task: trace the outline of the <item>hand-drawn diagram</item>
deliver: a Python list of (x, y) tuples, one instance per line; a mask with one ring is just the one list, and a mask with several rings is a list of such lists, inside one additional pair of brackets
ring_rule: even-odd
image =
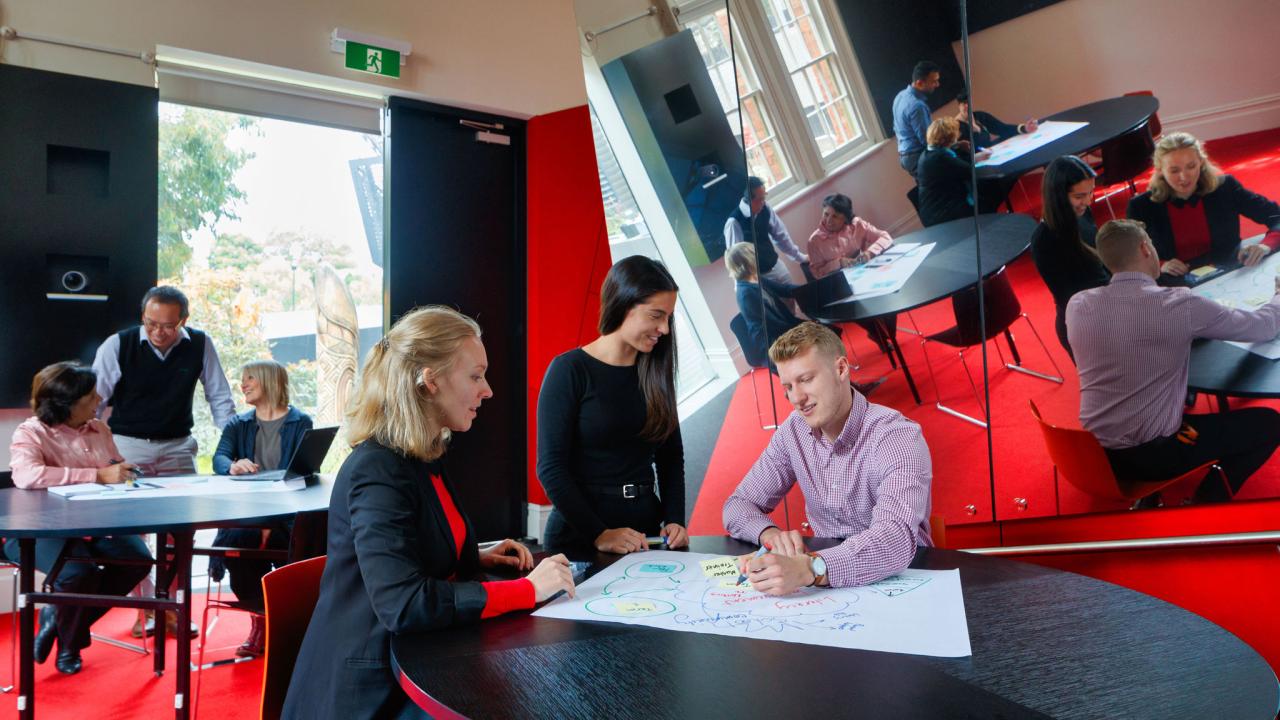
[[(1213, 300), (1227, 307), (1242, 310), (1253, 310), (1269, 302), (1276, 293), (1276, 278), (1280, 271), (1280, 254), (1271, 254), (1263, 262), (1251, 268), (1241, 268), (1227, 273), (1194, 288), (1194, 293)], [(1272, 360), (1280, 359), (1280, 338), (1258, 343), (1236, 342), (1229, 343)]]
[(806, 588), (782, 597), (763, 594), (725, 574), (725, 558), (697, 553), (650, 551), (641, 558), (626, 557), (579, 586), (576, 599), (563, 597), (538, 610), (534, 615), (574, 620), (599, 620), (686, 631), (875, 650), (954, 657), (971, 655), (958, 571), (905, 570), (900, 574), (860, 588)]
[[(923, 244), (908, 243), (897, 246), (892, 246), (886, 252), (866, 263), (847, 268), (843, 271), (852, 290), (852, 298), (864, 299), (893, 293), (901, 289), (920, 266), (934, 247), (934, 243)], [(850, 298), (844, 298), (835, 302), (846, 302)]]
[(1001, 165), (1087, 126), (1088, 122), (1045, 121), (1040, 123), (1035, 132), (1016, 135), (989, 148), (992, 153), (990, 157), (977, 163), (978, 167)]

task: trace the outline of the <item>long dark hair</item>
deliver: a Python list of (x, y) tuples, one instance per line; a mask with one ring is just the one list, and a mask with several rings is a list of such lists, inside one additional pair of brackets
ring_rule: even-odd
[(1074, 155), (1064, 155), (1053, 160), (1048, 166), (1044, 174), (1042, 186), (1043, 219), (1055, 240), (1058, 247), (1064, 249), (1069, 248), (1085, 257), (1097, 258), (1097, 252), (1082, 240), (1079, 220), (1071, 206), (1069, 195), (1072, 187), (1082, 181), (1096, 177), (1096, 172), (1086, 163)]
[(96, 373), (92, 369), (77, 362), (58, 362), (41, 369), (33, 378), (30, 405), (37, 418), (48, 426), (62, 425), (70, 419), (72, 408), (83, 398), (91, 393), (96, 385)]
[[(663, 264), (646, 257), (637, 255), (625, 258), (615, 263), (607, 274), (602, 286), (598, 329), (602, 336), (616, 331), (623, 323), (630, 309), (661, 292), (679, 292), (676, 283)], [(652, 351), (640, 354), (637, 359), (639, 382), (646, 403), (647, 417), (639, 437), (656, 442), (664, 440), (678, 428), (678, 419), (674, 376), (677, 362), (673, 323), (669, 333), (661, 337)]]

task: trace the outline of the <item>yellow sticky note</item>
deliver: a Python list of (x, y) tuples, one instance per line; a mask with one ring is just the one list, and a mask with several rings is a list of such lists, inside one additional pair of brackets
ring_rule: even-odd
[(635, 615), (657, 612), (657, 607), (652, 601), (644, 600), (614, 601), (615, 610), (622, 615)]
[(1216, 266), (1212, 265), (1206, 265), (1190, 271), (1190, 274), (1198, 278), (1202, 277), (1217, 270)]
[(1267, 296), (1256, 296), (1247, 299), (1246, 301), (1249, 305), (1257, 307), (1266, 304), (1271, 298)]
[(729, 557), (722, 557), (706, 560), (701, 562), (701, 567), (705, 576), (709, 578), (732, 577), (736, 579), (739, 574), (735, 558)]

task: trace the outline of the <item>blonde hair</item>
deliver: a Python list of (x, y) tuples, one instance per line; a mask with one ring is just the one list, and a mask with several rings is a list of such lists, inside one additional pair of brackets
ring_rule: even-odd
[(769, 358), (776, 364), (795, 358), (810, 348), (815, 348), (821, 353), (832, 359), (846, 357), (846, 350), (842, 341), (831, 329), (811, 321), (806, 321), (792, 328), (777, 338), (769, 349)]
[(959, 138), (959, 123), (954, 117), (935, 119), (927, 129), (926, 140), (930, 146), (939, 147), (948, 147), (956, 142)]
[(1202, 142), (1187, 132), (1174, 132), (1163, 136), (1156, 144), (1152, 158), (1153, 170), (1149, 186), (1150, 197), (1153, 202), (1164, 202), (1172, 196), (1172, 190), (1163, 174), (1161, 165), (1164, 158), (1172, 152), (1185, 149), (1194, 149), (1201, 163), (1200, 173), (1194, 193), (1202, 196), (1215, 191), (1221, 183), (1222, 172), (1209, 158)]
[(739, 242), (730, 247), (725, 256), (725, 264), (730, 275), (736, 280), (746, 280), (751, 277), (757, 275), (757, 255), (754, 245), (749, 242)]
[(481, 338), (481, 328), (474, 320), (450, 308), (442, 306), (425, 306), (414, 310), (401, 317), (371, 351), (362, 368), (362, 376), (347, 414), (349, 443), (353, 446), (371, 438), (380, 444), (408, 456), (429, 462), (438, 459), (445, 451), (451, 434), (432, 405), (431, 396), (420, 382), (423, 370), (428, 367), (437, 375), (446, 372), (455, 360), (462, 343), (469, 338)]
[(274, 360), (254, 360), (244, 364), (241, 369), (242, 375), (248, 375), (257, 379), (267, 401), (272, 407), (287, 408), (290, 402), (288, 374), (286, 368), (280, 363)]
[(1115, 219), (1107, 222), (1098, 230), (1095, 241), (1098, 255), (1108, 270), (1114, 273), (1120, 272), (1137, 258), (1139, 249), (1148, 239), (1144, 222), (1127, 219)]

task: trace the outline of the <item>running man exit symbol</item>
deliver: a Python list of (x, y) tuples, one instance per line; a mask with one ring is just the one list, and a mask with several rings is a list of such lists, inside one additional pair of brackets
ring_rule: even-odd
[(400, 53), (396, 50), (366, 45), (352, 41), (346, 41), (345, 67), (363, 72), (396, 78), (400, 77)]

